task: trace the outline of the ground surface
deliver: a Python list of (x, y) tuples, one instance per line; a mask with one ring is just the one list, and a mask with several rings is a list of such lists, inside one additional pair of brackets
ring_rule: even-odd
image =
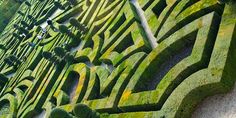
[(234, 89), (228, 93), (226, 94), (222, 94), (216, 95), (206, 98), (203, 102), (198, 105), (192, 116), (192, 118), (236, 118), (236, 86), (234, 86)]

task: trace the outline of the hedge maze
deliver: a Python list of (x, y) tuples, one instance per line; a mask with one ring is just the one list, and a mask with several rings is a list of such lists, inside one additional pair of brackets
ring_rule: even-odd
[(190, 118), (195, 107), (205, 97), (219, 93), (224, 93), (232, 89), (235, 81), (236, 53), (236, 1), (232, 0), (27, 0), (22, 2), (18, 10), (0, 36), (0, 118), (95, 118), (99, 117), (104, 118)]

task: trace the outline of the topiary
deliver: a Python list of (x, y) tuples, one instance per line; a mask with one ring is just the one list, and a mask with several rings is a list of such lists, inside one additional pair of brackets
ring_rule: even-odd
[(28, 19), (32, 19), (35, 18), (31, 15), (28, 15), (27, 17)]
[(13, 62), (14, 62), (19, 65), (20, 63), (21, 65), (21, 61), (18, 59), (19, 58), (14, 55), (10, 55), (8, 58)]
[(49, 118), (73, 118), (71, 115), (64, 110), (59, 108), (54, 108), (51, 112), (49, 116)]
[(55, 47), (54, 50), (55, 54), (60, 57), (64, 57), (66, 53), (65, 51), (66, 50), (61, 47)]
[(63, 25), (59, 25), (59, 30), (61, 33), (65, 33), (68, 34), (70, 32), (67, 26)]
[(67, 53), (66, 53), (65, 57), (64, 57), (67, 62), (74, 62), (74, 59), (73, 54), (72, 56), (69, 52)]
[(43, 57), (48, 60), (48, 59), (52, 58), (52, 53), (47, 51), (44, 51), (42, 54)]
[(30, 7), (31, 5), (32, 4), (28, 1), (25, 1), (25, 4)]
[(87, 105), (83, 104), (79, 104), (81, 103), (78, 104), (74, 107), (73, 112), (74, 113), (76, 117), (81, 118), (91, 118), (93, 116), (93, 112)]
[(17, 39), (21, 40), (23, 37), (22, 37), (16, 33), (15, 32), (12, 34), (14, 38), (15, 37)]
[(53, 25), (53, 23), (51, 19), (47, 19), (47, 21), (46, 21), (48, 25)]
[(75, 38), (75, 35), (71, 32), (67, 26), (63, 25), (59, 25), (59, 30), (60, 32), (68, 35), (69, 37), (74, 38)]
[(56, 7), (62, 10), (65, 10), (65, 8), (60, 2), (56, 1), (55, 0), (54, 4)]
[(77, 19), (73, 18), (70, 19), (70, 24), (76, 27), (80, 27), (81, 25), (78, 21)]
[(13, 27), (17, 29), (20, 27), (16, 24), (13, 24)]
[(71, 18), (70, 20), (70, 24), (76, 27), (82, 31), (82, 32), (86, 32), (88, 29), (85, 25), (80, 23), (81, 22), (77, 22), (79, 21), (74, 18)]
[(67, 44), (71, 47), (75, 47), (79, 45), (80, 41), (78, 38), (71, 38), (71, 39), (70, 43)]
[(21, 21), (21, 24), (24, 26), (29, 28), (31, 26), (27, 25), (29, 24), (24, 21)]

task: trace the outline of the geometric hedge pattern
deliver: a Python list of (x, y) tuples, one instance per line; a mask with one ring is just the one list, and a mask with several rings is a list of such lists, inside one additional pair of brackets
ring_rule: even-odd
[(196, 105), (207, 96), (226, 92), (232, 89), (235, 81), (236, 53), (236, 2), (232, 0), (26, 0), (21, 2), (20, 7), (0, 36), (0, 117), (5, 118), (82, 118), (145, 118), (189, 118)]

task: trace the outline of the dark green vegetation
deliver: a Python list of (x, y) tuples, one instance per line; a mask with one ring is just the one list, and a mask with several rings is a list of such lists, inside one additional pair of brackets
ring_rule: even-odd
[(27, 118), (39, 117), (62, 118), (95, 118), (99, 117), (110, 118), (189, 118), (196, 105), (207, 96), (229, 91), (233, 86), (235, 81), (236, 53), (236, 2), (232, 0), (225, 1), (213, 0), (56, 0), (28, 0), (23, 2), (8, 25), (0, 36), (0, 117)]
[(10, 20), (14, 15), (20, 6), (20, 2), (19, 2), (15, 0), (0, 0), (0, 33), (1, 33), (10, 21)]

